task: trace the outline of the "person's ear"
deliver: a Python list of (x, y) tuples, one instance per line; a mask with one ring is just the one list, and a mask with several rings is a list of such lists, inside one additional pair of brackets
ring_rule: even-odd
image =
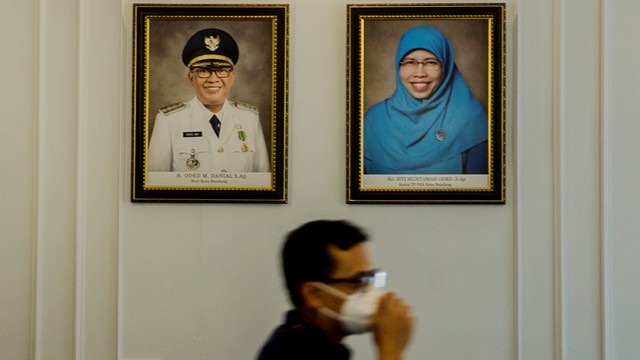
[(319, 289), (311, 282), (304, 282), (300, 287), (300, 295), (303, 302), (306, 306), (310, 308), (317, 309), (324, 306), (325, 302), (320, 289)]

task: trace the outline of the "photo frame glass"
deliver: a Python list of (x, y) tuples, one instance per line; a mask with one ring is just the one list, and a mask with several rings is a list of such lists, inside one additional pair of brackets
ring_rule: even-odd
[(396, 4), (392, 5), (348, 5), (347, 178), (347, 203), (505, 203), (505, 4)]
[(257, 202), (286, 203), (287, 199), (287, 80), (288, 58), (288, 5), (215, 5), (133, 4), (133, 85), (132, 184), (131, 200), (135, 202)]

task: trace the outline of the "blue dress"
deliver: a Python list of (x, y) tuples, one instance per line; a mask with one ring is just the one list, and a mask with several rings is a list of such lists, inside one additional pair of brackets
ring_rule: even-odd
[[(488, 164), (488, 121), (487, 112), (479, 101), (474, 98), (455, 64), (453, 50), (447, 38), (439, 30), (426, 26), (419, 26), (408, 31), (401, 37), (396, 54), (396, 89), (391, 97), (372, 106), (365, 115), (363, 132), (364, 140), (364, 174), (487, 174)], [(442, 63), (442, 72), (441, 81), (430, 97), (422, 100), (414, 98), (402, 83), (399, 73), (400, 62), (408, 53), (420, 49), (426, 50), (434, 54)]]

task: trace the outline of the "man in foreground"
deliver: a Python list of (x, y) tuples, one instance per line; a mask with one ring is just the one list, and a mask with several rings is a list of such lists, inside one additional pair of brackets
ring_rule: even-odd
[(259, 353), (258, 360), (344, 360), (350, 358), (350, 351), (342, 342), (347, 335), (372, 332), (379, 360), (402, 360), (412, 334), (415, 320), (408, 305), (397, 295), (383, 291), (386, 274), (375, 269), (365, 243), (367, 239), (360, 229), (344, 221), (319, 220), (305, 224), (288, 235), (282, 251), (282, 264), (290, 298), (295, 308), (287, 313), (285, 323), (277, 327)]

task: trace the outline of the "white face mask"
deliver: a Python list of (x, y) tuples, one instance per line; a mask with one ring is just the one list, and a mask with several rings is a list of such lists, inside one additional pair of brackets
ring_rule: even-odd
[(350, 295), (348, 295), (330, 286), (323, 283), (314, 283), (316, 287), (328, 293), (345, 300), (340, 309), (340, 314), (326, 307), (319, 308), (318, 311), (327, 316), (339, 321), (347, 334), (358, 334), (371, 331), (372, 319), (378, 308), (380, 299), (385, 292), (383, 288), (373, 288), (363, 291), (358, 291)]

